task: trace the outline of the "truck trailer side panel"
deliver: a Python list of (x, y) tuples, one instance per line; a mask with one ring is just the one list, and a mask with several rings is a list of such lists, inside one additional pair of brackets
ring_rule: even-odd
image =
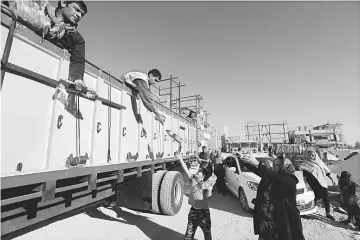
[[(159, 104), (159, 109), (165, 112), (166, 120), (164, 127), (154, 120), (154, 115), (142, 107), (137, 91), (119, 80), (113, 78), (92, 63), (87, 62), (84, 80), (87, 86), (93, 89), (99, 94), (99, 98), (93, 101), (77, 96), (71, 109), (53, 97), (59, 80), (68, 78), (69, 54), (60, 48), (47, 42), (42, 45), (38, 44), (40, 38), (28, 30), (25, 34), (15, 35), (1, 90), (2, 141), (1, 170), (1, 224), (2, 236), (28, 227), (70, 211), (117, 196), (124, 197), (120, 202), (130, 196), (130, 192), (120, 185), (125, 183), (131, 187), (130, 181), (139, 182), (140, 188), (133, 188), (133, 194), (141, 197), (144, 206), (151, 207), (152, 200), (152, 176), (157, 170), (173, 170), (178, 160), (173, 157), (178, 145), (168, 135), (165, 130), (170, 130), (179, 135), (179, 115)], [(89, 158), (84, 165), (69, 166), (67, 160), (71, 157), (83, 156), (87, 154)], [(193, 129), (191, 138), (195, 144), (195, 130), (193, 125), (184, 119), (186, 128)], [(3, 23), (1, 27), (2, 36), (7, 37), (8, 30)], [(183, 157), (185, 161), (195, 158), (192, 154)], [(8, 46), (4, 47), (6, 38), (2, 37), (2, 50)], [(22, 25), (28, 24), (19, 18)], [(139, 178), (148, 179), (141, 182)]]
[[(2, 87), (6, 90), (1, 92), (1, 127), (2, 131), (1, 136), (2, 140), (1, 169), (1, 173), (7, 173), (16, 172), (17, 166), (22, 166), (22, 171), (40, 171), (45, 169), (48, 140), (52, 111), (52, 102), (51, 100), (54, 90), (46, 86), (17, 75), (7, 74)], [(56, 58), (52, 55), (29, 46), (30, 45), (18, 39), (14, 39), (12, 50), (10, 56), (9, 61), (48, 77), (57, 78), (60, 58)], [(7, 35), (4, 27), (1, 27), (2, 35)], [(33, 61), (35, 57), (42, 61)]]
[(172, 139), (170, 138), (165, 130), (173, 129), (172, 128), (172, 115), (168, 114), (165, 113), (166, 120), (164, 124), (164, 129), (163, 133), (164, 139), (164, 157), (171, 157), (172, 155)]
[(145, 107), (140, 100), (139, 102), (140, 108), (140, 114), (141, 120), (139, 123), (139, 159), (142, 160), (148, 160), (155, 159), (153, 155), (152, 148), (152, 134), (153, 136), (152, 129), (152, 122), (154, 117), (153, 113), (152, 113), (145, 108)]

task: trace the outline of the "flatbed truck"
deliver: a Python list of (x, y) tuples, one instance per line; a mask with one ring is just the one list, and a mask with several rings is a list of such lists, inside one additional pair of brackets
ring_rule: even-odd
[[(132, 208), (150, 210), (155, 213), (174, 215), (179, 211), (182, 203), (184, 190), (184, 181), (181, 173), (175, 170), (178, 165), (178, 159), (173, 156), (179, 145), (167, 135), (166, 130), (170, 130), (183, 138), (181, 155), (186, 162), (195, 160), (198, 149), (197, 142), (198, 130), (197, 123), (189, 120), (158, 102), (155, 106), (162, 111), (166, 117), (164, 126), (154, 119), (154, 114), (145, 109), (140, 100), (136, 89), (87, 60), (84, 80), (87, 86), (95, 90), (99, 96), (95, 101), (79, 97), (79, 109), (83, 120), (78, 120), (58, 101), (52, 98), (60, 79), (67, 79), (69, 64), (69, 53), (55, 42), (49, 41), (40, 44), (40, 31), (20, 17), (15, 15), (8, 7), (2, 4), (1, 41), (2, 49), (1, 76), (1, 238), (10, 237), (44, 222), (91, 205), (103, 203)], [(70, 166), (66, 163), (70, 157), (89, 157), (83, 165)], [(138, 121), (139, 115), (143, 121)]]

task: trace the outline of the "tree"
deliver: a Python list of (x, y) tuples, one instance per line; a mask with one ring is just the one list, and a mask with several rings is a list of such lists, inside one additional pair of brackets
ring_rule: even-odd
[(347, 144), (345, 146), (346, 149), (353, 149), (355, 147), (351, 146), (353, 145)]
[(360, 149), (360, 142), (358, 141), (357, 140), (354, 146), (355, 149)]

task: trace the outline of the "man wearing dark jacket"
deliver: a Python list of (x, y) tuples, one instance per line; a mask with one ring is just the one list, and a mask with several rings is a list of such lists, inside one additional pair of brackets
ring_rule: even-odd
[(49, 4), (45, 7), (45, 15), (50, 21), (50, 25), (44, 26), (43, 29), (43, 37), (54, 39), (62, 45), (70, 54), (70, 62), (68, 79), (78, 85), (85, 86), (84, 80), (85, 64), (85, 41), (81, 34), (77, 30), (78, 23), (87, 12), (87, 5), (82, 1), (59, 1), (57, 7), (55, 7)]
[(199, 158), (205, 160), (209, 160), (210, 158), (210, 154), (207, 150), (207, 147), (205, 146), (202, 147), (202, 152), (199, 153)]

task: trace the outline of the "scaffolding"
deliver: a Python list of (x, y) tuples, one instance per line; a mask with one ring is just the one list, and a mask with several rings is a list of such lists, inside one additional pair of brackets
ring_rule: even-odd
[(259, 122), (255, 121), (247, 121), (245, 127), (245, 135), (247, 140), (258, 141), (264, 143), (285, 143), (289, 142), (287, 121), (284, 121), (275, 123), (261, 124)]
[[(169, 96), (169, 102), (167, 101), (162, 101), (159, 103), (169, 103), (169, 107), (170, 109), (175, 111), (175, 112), (179, 113), (181, 107), (180, 102), (179, 100), (178, 102), (178, 106), (174, 105), (181, 95), (181, 87), (187, 86), (184, 84), (179, 83), (181, 82), (174, 81), (179, 78), (177, 77), (173, 77), (171, 74), (169, 78), (158, 81), (161, 82), (165, 82), (169, 81), (169, 85), (171, 86), (167, 87), (161, 88), (161, 86), (158, 86), (158, 95), (161, 97), (165, 96)], [(178, 92), (177, 99), (175, 98), (174, 100), (175, 94), (175, 89), (173, 88), (177, 88)], [(169, 90), (168, 92), (164, 93), (162, 92)]]
[[(200, 141), (204, 139), (204, 133), (209, 126), (208, 121), (208, 117), (210, 114), (204, 109), (203, 104), (203, 98), (201, 95), (181, 96), (181, 88), (187, 85), (181, 84), (180, 81), (175, 81), (179, 77), (173, 77), (171, 74), (169, 78), (160, 80), (160, 83), (156, 89), (158, 92), (159, 99), (159, 103), (167, 105), (169, 109), (196, 123), (197, 127), (196, 135), (196, 139)], [(165, 82), (169, 82), (169, 86), (160, 86), (160, 84)], [(164, 98), (168, 95), (168, 99)]]

